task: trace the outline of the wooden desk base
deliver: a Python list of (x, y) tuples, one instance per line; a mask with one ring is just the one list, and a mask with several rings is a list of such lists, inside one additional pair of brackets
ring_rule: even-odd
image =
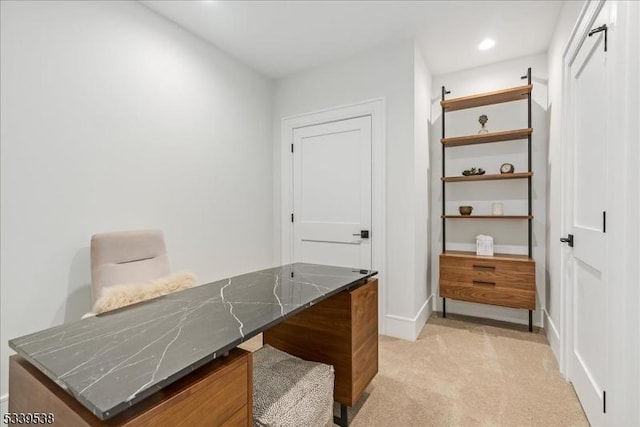
[(378, 371), (378, 308), (377, 279), (370, 279), (367, 283), (335, 295), (283, 321), (263, 333), (264, 343), (304, 359), (334, 365), (335, 371), (334, 401), (353, 407)]
[(9, 413), (54, 413), (55, 425), (63, 427), (110, 426), (139, 426), (148, 427), (164, 425), (177, 426), (253, 426), (252, 406), (253, 391), (252, 357), (250, 353), (240, 349), (235, 349), (230, 352), (228, 357), (217, 359), (145, 399), (139, 403), (110, 419), (102, 421), (37, 369), (20, 356), (15, 355), (10, 358), (9, 387)]

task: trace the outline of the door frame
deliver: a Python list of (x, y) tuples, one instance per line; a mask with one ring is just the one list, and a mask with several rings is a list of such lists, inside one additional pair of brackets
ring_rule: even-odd
[(293, 210), (293, 157), (291, 151), (294, 129), (366, 116), (371, 116), (372, 158), (372, 187), (372, 240), (371, 244), (372, 256), (372, 269), (378, 271), (378, 283), (380, 299), (378, 316), (379, 322), (379, 333), (385, 334), (385, 317), (387, 301), (386, 280), (386, 208), (386, 136), (385, 121), (386, 99), (382, 97), (351, 104), (344, 105), (283, 118), (281, 122), (280, 152), (281, 168), (281, 258), (283, 265), (292, 262), (292, 252), (293, 225), (290, 219), (290, 214)]
[[(637, 258), (639, 253), (636, 239), (640, 234), (637, 218), (639, 195), (632, 184), (638, 180), (638, 153), (637, 140), (639, 132), (637, 121), (640, 90), (637, 77), (640, 72), (640, 64), (636, 55), (639, 49), (637, 21), (640, 16), (640, 7), (632, 2), (608, 1), (611, 8), (611, 23), (608, 36), (609, 43), (608, 60), (611, 64), (606, 77), (610, 83), (611, 91), (608, 98), (611, 132), (608, 148), (607, 164), (608, 182), (612, 184), (606, 200), (607, 218), (606, 266), (609, 289), (608, 312), (607, 323), (611, 328), (606, 345), (609, 350), (609, 371), (607, 381), (607, 424), (636, 424), (640, 419), (640, 414), (634, 402), (640, 401), (640, 385), (627, 380), (631, 377), (637, 378), (640, 370), (636, 362), (640, 356), (639, 311), (638, 271)], [(570, 67), (599, 13), (605, 5), (605, 0), (593, 0), (585, 3), (563, 53), (562, 158), (563, 173), (561, 180), (561, 236), (565, 236), (570, 232), (568, 176), (572, 176), (570, 156), (574, 139), (572, 99)], [(560, 372), (569, 380), (569, 353), (572, 349), (574, 283), (566, 278), (567, 258), (571, 249), (567, 247), (562, 249), (560, 266), (561, 290), (561, 331)]]

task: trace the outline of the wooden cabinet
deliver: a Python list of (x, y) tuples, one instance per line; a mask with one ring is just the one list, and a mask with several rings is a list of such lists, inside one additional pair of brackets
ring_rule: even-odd
[(510, 307), (535, 310), (535, 262), (526, 256), (508, 255), (498, 255), (493, 257), (477, 256), (471, 252), (449, 251), (440, 256), (440, 294), (443, 298), (447, 298)]
[(54, 421), (51, 425), (67, 427), (118, 427), (133, 426), (139, 427), (164, 425), (179, 426), (253, 426), (253, 373), (251, 353), (237, 348), (230, 351), (228, 356), (217, 359), (197, 369), (188, 375), (153, 394), (144, 400), (108, 420), (101, 420), (60, 387), (20, 356), (16, 355), (10, 357), (9, 385), (9, 413), (50, 413), (54, 415)]
[(344, 405), (354, 406), (367, 386), (376, 374), (378, 369), (378, 312), (377, 279), (370, 279), (367, 283), (336, 294), (305, 310), (287, 319), (263, 333), (264, 343), (304, 359), (333, 365), (335, 370), (334, 400)]
[[(446, 318), (446, 298), (529, 310), (529, 330), (532, 331), (532, 312), (535, 308), (536, 285), (535, 280), (535, 262), (532, 257), (532, 178), (533, 174), (531, 161), (532, 149), (531, 92), (532, 91), (530, 67), (525, 77), (529, 84), (499, 91), (445, 100), (448, 91), (442, 86), (442, 178), (442, 253), (440, 257), (440, 295), (443, 299), (443, 313)], [(468, 183), (508, 179), (520, 179), (528, 181), (528, 212), (517, 215), (463, 215), (446, 213), (446, 185), (450, 183)], [(528, 255), (501, 254), (490, 257), (477, 255), (473, 252), (451, 251), (447, 250), (446, 232), (448, 220), (473, 220), (475, 219), (503, 221), (503, 220), (528, 221)], [(528, 170), (510, 173), (466, 176), (445, 176), (446, 148), (519, 140), (528, 140)], [(528, 127), (505, 131), (453, 137), (446, 137), (445, 118), (447, 113), (459, 110), (521, 100), (526, 100), (528, 104)]]

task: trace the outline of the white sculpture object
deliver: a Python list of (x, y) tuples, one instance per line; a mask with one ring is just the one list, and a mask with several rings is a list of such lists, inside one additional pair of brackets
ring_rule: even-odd
[(486, 235), (477, 235), (476, 238), (476, 255), (485, 256), (494, 256), (493, 243), (493, 237)]

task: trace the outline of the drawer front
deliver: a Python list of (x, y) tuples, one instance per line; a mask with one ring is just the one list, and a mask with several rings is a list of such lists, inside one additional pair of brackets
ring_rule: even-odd
[[(159, 405), (127, 423), (122, 424), (122, 427), (152, 427), (160, 425), (181, 426), (214, 426), (225, 425), (230, 420), (236, 419), (239, 411), (243, 411), (246, 419), (248, 403), (252, 401), (252, 374), (251, 370), (252, 359), (250, 353), (233, 349), (228, 357), (237, 357), (231, 361), (188, 388), (173, 396), (167, 396)], [(236, 420), (230, 425), (239, 425)], [(157, 392), (162, 395), (163, 390)], [(224, 363), (224, 358), (219, 360)]]
[(535, 290), (528, 290), (501, 288), (492, 285), (470, 284), (462, 284), (458, 282), (440, 278), (440, 296), (444, 298), (449, 298), (466, 301), (496, 305), (514, 308), (535, 309)]
[(535, 291), (535, 261), (516, 261), (466, 258), (442, 256), (440, 264), (440, 279), (468, 285), (491, 286), (497, 288), (502, 288), (529, 291)]
[(40, 412), (56, 414), (53, 426), (94, 427), (118, 426), (123, 427), (191, 426), (252, 425), (252, 401), (253, 385), (251, 353), (237, 348), (230, 351), (228, 356), (208, 363), (162, 389), (157, 391), (135, 405), (105, 421), (99, 419), (79, 402), (27, 361), (16, 355), (10, 357), (9, 393), (9, 408), (10, 412), (28, 412), (36, 409)]

